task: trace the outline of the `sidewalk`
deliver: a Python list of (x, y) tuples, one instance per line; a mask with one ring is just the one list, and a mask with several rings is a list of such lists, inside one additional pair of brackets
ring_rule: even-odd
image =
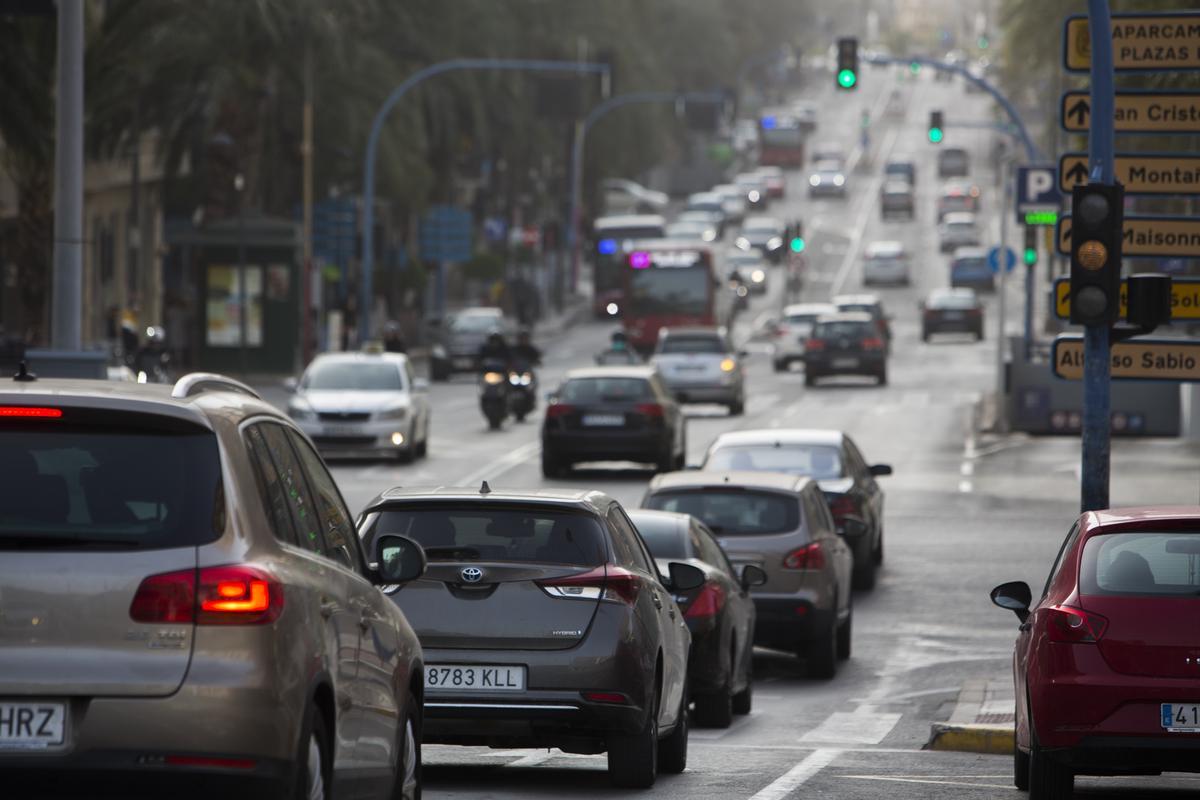
[(1012, 755), (1015, 744), (1015, 697), (1013, 685), (1010, 679), (998, 680), (973, 679), (963, 684), (956, 706), (948, 721), (933, 723), (926, 749), (1002, 755)]

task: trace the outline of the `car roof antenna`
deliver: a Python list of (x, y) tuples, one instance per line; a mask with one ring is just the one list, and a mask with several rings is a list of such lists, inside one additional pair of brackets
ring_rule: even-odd
[(13, 380), (19, 382), (32, 382), (37, 380), (37, 375), (28, 371), (26, 360), (21, 360), (19, 363), (18, 372), (13, 376)]
[(483, 480), (479, 492), (479, 493), (484, 495), (492, 493), (487, 481)]

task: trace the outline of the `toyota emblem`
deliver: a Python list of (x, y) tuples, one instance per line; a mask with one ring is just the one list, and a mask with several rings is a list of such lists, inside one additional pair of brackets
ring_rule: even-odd
[(471, 583), (476, 583), (482, 580), (483, 576), (483, 570), (477, 567), (467, 567), (461, 570), (461, 576), (464, 582)]

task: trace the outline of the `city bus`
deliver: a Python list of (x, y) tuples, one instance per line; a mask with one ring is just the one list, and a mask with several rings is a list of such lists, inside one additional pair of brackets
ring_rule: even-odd
[(640, 240), (664, 238), (666, 222), (661, 215), (615, 215), (596, 218), (593, 224), (594, 253), (593, 260), (593, 312), (596, 317), (615, 318), (621, 315), (623, 290), (622, 273), (626, 256)]
[(760, 146), (759, 161), (760, 166), (776, 166), (784, 168), (799, 168), (805, 164), (805, 147), (806, 133), (802, 121), (794, 115), (783, 113), (767, 113), (760, 118), (759, 131)]
[(623, 270), (625, 307), (623, 314), (623, 325), (630, 345), (642, 352), (649, 352), (655, 347), (660, 328), (675, 326), (724, 326), (729, 324), (734, 310), (735, 296), (722, 278), (715, 247), (704, 243), (675, 240), (638, 242), (636, 248), (625, 256)]

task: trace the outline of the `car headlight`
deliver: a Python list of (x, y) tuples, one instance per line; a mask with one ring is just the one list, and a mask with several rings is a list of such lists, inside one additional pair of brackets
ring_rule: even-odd
[(496, 385), (504, 382), (505, 376), (499, 372), (491, 371), (484, 374), (484, 382), (489, 385)]
[(703, 232), (702, 238), (704, 241), (709, 242), (716, 240), (716, 232), (710, 229), (708, 229)]
[(447, 356), (447, 352), (444, 346), (440, 344), (436, 344), (432, 346), (431, 351), (432, 356), (439, 359), (445, 359)]
[(839, 187), (844, 185), (845, 181), (844, 176), (840, 175), (836, 175), (833, 179), (834, 185)]
[(747, 238), (743, 237), (738, 237), (735, 241), (735, 246), (740, 249), (745, 250), (749, 250), (751, 247), (751, 243)]
[(809, 177), (809, 182), (811, 186), (816, 187), (821, 184), (821, 177), (815, 174)]
[(288, 410), (288, 414), (294, 421), (313, 421), (317, 419), (317, 414), (310, 406), (294, 403), (289, 405)]
[(408, 410), (406, 406), (397, 406), (391, 408), (385, 409), (375, 412), (374, 418), (380, 420), (401, 420), (405, 418)]
[(752, 190), (748, 192), (748, 198), (751, 203), (758, 202), (761, 198), (761, 194), (756, 190)]
[(766, 275), (764, 271), (760, 269), (756, 269), (752, 272), (751, 277), (752, 281), (756, 283), (762, 283), (765, 279)]
[(767, 245), (767, 250), (775, 250), (779, 248), (783, 245), (783, 241), (781, 237), (773, 237), (768, 240)]
[(736, 362), (731, 358), (726, 358), (720, 363), (720, 367), (723, 372), (729, 373), (734, 371), (736, 367)]
[(606, 307), (606, 311), (608, 315), (612, 316), (616, 316), (619, 311), (619, 307), (617, 303), (613, 302), (609, 302)]

